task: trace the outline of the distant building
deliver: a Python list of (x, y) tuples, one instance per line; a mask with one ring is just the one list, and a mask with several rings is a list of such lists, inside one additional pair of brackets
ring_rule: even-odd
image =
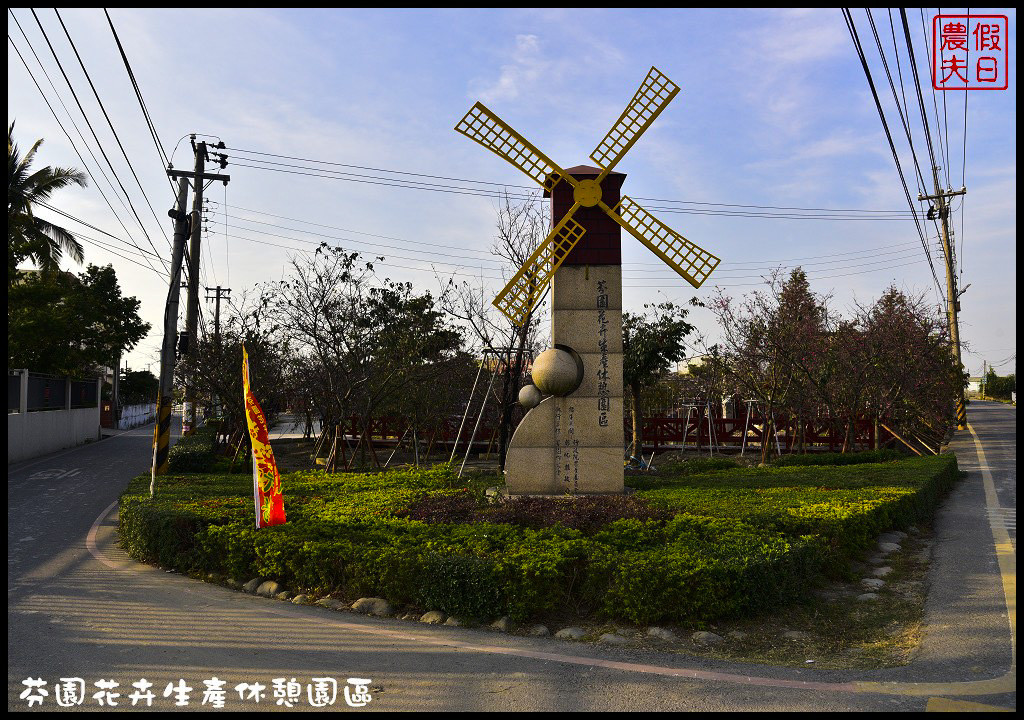
[(981, 385), (984, 378), (980, 377), (970, 377), (966, 391), (969, 396), (979, 396), (981, 391)]

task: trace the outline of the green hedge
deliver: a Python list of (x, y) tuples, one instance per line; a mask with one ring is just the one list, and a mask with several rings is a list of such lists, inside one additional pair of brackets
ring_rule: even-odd
[(212, 470), (217, 459), (215, 454), (216, 428), (210, 425), (205, 425), (196, 429), (193, 434), (180, 437), (170, 450), (168, 456), (169, 472), (206, 472)]
[(406, 518), (410, 506), (428, 496), (483, 497), (445, 467), (378, 474), (293, 473), (283, 478), (288, 524), (258, 531), (254, 528), (250, 479), (238, 475), (172, 475), (161, 480), (155, 501), (148, 498), (148, 476), (135, 479), (120, 499), (121, 542), (132, 557), (185, 571), (222, 573), (236, 578), (271, 577), (291, 588), (352, 599), (364, 595), (380, 595), (397, 604), (481, 619), (507, 615), (516, 620), (556, 615), (589, 616), (638, 622), (710, 620), (792, 600), (839, 556), (861, 549), (877, 532), (919, 521), (932, 513), (940, 493), (957, 477), (955, 457), (945, 456), (895, 464), (820, 468), (762, 468), (656, 478), (630, 498), (673, 510), (669, 520), (618, 519), (585, 532), (560, 525), (541, 527), (491, 522), (425, 522)]
[(826, 466), (889, 462), (900, 460), (909, 457), (898, 451), (888, 449), (884, 450), (865, 451), (853, 453), (815, 453), (782, 455), (772, 462), (772, 466)]
[(638, 494), (656, 507), (728, 518), (742, 519), (745, 523), (787, 536), (814, 535), (826, 546), (828, 566), (842, 572), (844, 560), (867, 549), (876, 536), (887, 529), (905, 527), (930, 517), (942, 494), (951, 487), (959, 475), (954, 455), (908, 458), (900, 463), (869, 463), (835, 466), (748, 468), (733, 471), (672, 479), (647, 479), (638, 483)]

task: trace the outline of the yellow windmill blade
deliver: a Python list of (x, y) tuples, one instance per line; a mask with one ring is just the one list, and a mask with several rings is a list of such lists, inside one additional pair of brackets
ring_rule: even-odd
[(547, 237), (531, 255), (492, 303), (517, 327), (522, 327), (527, 317), (539, 301), (544, 289), (556, 271), (585, 232), (584, 228), (572, 219), (572, 215), (581, 206), (576, 202)]
[(548, 192), (564, 177), (574, 186), (578, 183), (538, 149), (481, 103), (477, 102), (460, 122), (455, 127), (456, 131), (468, 137), (506, 160), (521, 170), (544, 188)]
[(590, 157), (603, 171), (601, 179), (616, 165), (639, 137), (652, 123), (679, 91), (679, 87), (653, 66), (630, 103)]
[(699, 288), (720, 262), (719, 258), (688, 240), (664, 224), (627, 196), (623, 196), (613, 211), (603, 202), (601, 207), (624, 228), (644, 244), (681, 276), (692, 285)]

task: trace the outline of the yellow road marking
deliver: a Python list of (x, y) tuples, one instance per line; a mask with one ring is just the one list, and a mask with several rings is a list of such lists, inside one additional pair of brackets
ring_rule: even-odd
[(933, 697), (928, 700), (926, 711), (931, 712), (969, 712), (973, 711), (982, 712), (1013, 712), (1014, 709), (973, 702), (954, 700), (938, 697)]

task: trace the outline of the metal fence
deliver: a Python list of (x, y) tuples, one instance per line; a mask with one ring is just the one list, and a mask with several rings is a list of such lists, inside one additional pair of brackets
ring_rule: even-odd
[(97, 407), (99, 402), (98, 393), (98, 385), (96, 380), (85, 381), (71, 380), (71, 394), (70, 401), (72, 409), (87, 408)]
[(99, 387), (96, 379), (84, 380), (75, 380), (68, 378), (29, 372), (26, 380), (24, 370), (8, 370), (8, 413), (19, 413), (23, 407), (27, 412), (56, 411), (70, 409), (81, 409), (99, 407)]
[(21, 372), (9, 370), (8, 379), (8, 413), (17, 413), (20, 411), (21, 391)]
[(63, 378), (29, 373), (28, 381), (27, 408), (28, 412), (52, 410), (64, 410), (66, 406), (67, 378)]

